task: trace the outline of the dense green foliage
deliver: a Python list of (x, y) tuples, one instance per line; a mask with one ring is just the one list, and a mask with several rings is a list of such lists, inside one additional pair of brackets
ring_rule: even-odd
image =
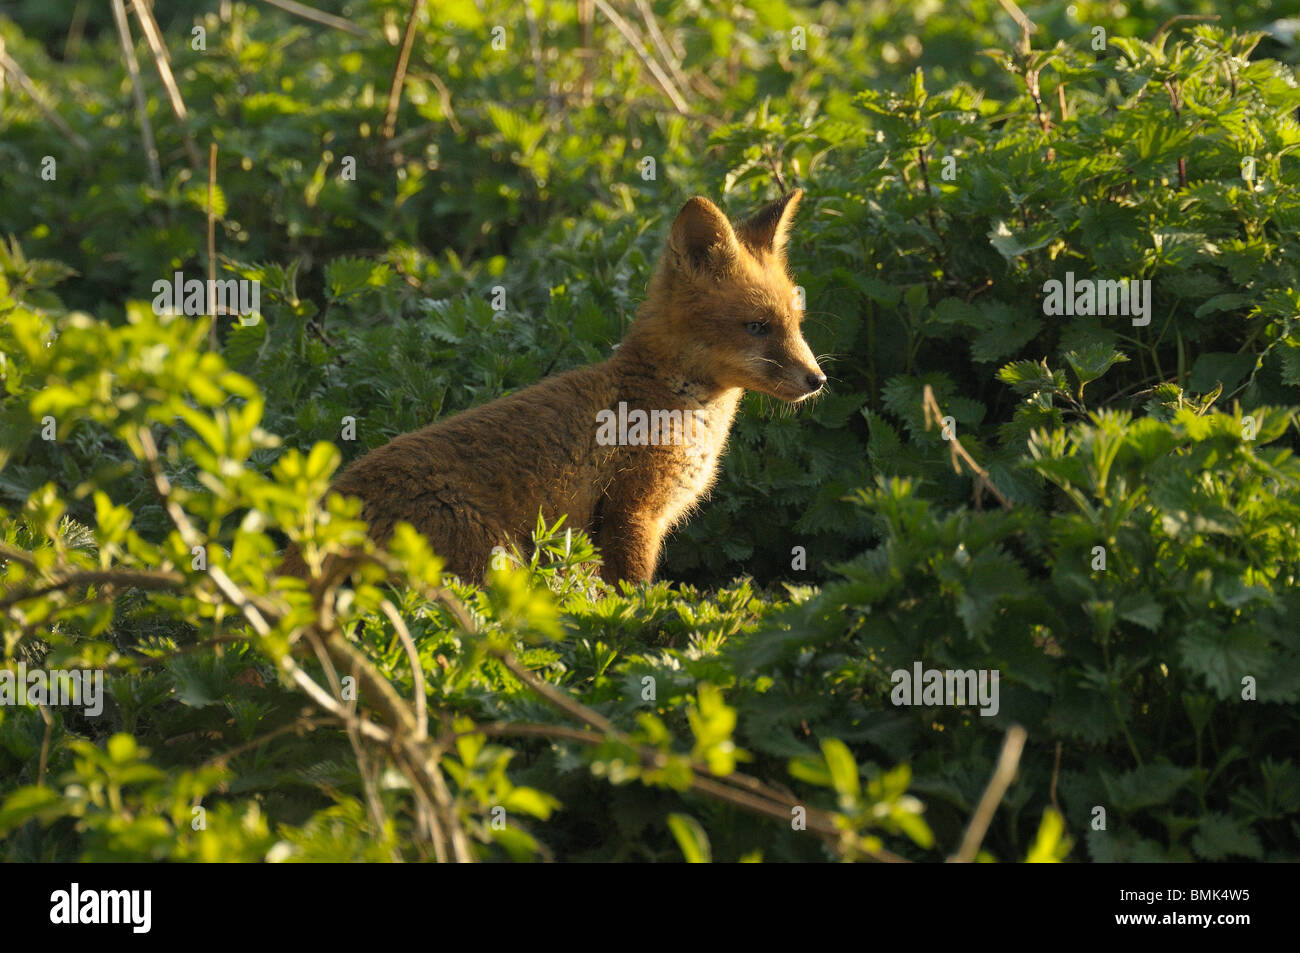
[[(83, 153), (10, 84), (0, 114), (0, 455), (5, 663), (107, 671), (104, 715), (55, 706), (0, 706), (0, 855), (8, 859), (681, 859), (943, 858), (955, 852), (1013, 723), (1029, 730), (1019, 772), (984, 840), (984, 857), (1008, 860), (1300, 858), (1300, 534), (1296, 404), (1300, 404), (1300, 102), (1293, 27), (1249, 3), (1219, 5), (1220, 23), (1165, 21), (1211, 4), (1029, 4), (1030, 48), (998, 2), (654, 3), (658, 24), (681, 59), (682, 116), (621, 34), (599, 16), (589, 58), (573, 4), (448, 3), (420, 22), (393, 140), (379, 132), (409, 3), (374, 1), (341, 11), (367, 35), (328, 29), (255, 4), (181, 3), (159, 15), (190, 118), (174, 121), (143, 42), (138, 45), (163, 175), (152, 185), (111, 15), (95, 9), (72, 56), (59, 19), (0, 22), (6, 48), (88, 146)], [(440, 578), (436, 556), (412, 533), (375, 552), (348, 503), (316, 504), (336, 467), (399, 433), (608, 353), (634, 314), (671, 217), (690, 193), (708, 194), (736, 216), (794, 185), (807, 191), (791, 243), (791, 269), (807, 295), (806, 335), (832, 378), (829, 393), (796, 412), (747, 396), (712, 500), (670, 541), (660, 583), (616, 591), (598, 581), (590, 541), (553, 524), (482, 588)], [(206, 170), (189, 166), (184, 136), (218, 145), (218, 247), (226, 274), (261, 280), (263, 321), (222, 323), (212, 352), (206, 320), (154, 314), (153, 281), (205, 269)], [(923, 667), (1000, 672), (1000, 707), (891, 705), (891, 672)], [(1149, 281), (1149, 319), (1048, 313), (1046, 285), (1075, 279)], [(370, 552), (355, 588), (273, 578), (287, 539), (313, 553)]]

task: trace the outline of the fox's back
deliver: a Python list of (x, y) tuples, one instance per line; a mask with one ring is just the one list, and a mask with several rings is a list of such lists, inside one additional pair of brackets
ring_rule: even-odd
[[(439, 527), (451, 521), (479, 528), (494, 540), (488, 549), (528, 535), (541, 511), (550, 521), (566, 514), (574, 525), (588, 525), (598, 504), (602, 474), (613, 449), (596, 443), (596, 413), (612, 401), (616, 387), (605, 364), (573, 370), (399, 437), (354, 462), (335, 482), (334, 491), (363, 498), (363, 514), (376, 540), (386, 540), (399, 520), (407, 521), (446, 548)], [(470, 571), (468, 566), (448, 565), (453, 572)]]

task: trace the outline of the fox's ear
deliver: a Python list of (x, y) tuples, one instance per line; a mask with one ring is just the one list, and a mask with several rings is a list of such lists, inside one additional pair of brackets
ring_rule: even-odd
[(796, 189), (762, 209), (740, 227), (737, 232), (741, 241), (754, 250), (771, 252), (781, 256), (784, 252), (793, 219), (802, 195), (802, 189)]
[(727, 217), (709, 200), (696, 195), (686, 203), (673, 222), (668, 245), (680, 263), (696, 271), (721, 271), (738, 257), (739, 249), (737, 238)]

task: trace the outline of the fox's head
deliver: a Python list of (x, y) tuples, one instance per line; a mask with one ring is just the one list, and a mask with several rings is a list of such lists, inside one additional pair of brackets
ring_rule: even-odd
[(785, 247), (801, 191), (796, 190), (775, 201), (736, 228), (710, 200), (697, 196), (687, 202), (673, 222), (668, 244), (651, 283), (647, 305), (654, 326), (645, 329), (665, 345), (670, 345), (683, 373), (721, 388), (745, 388), (797, 403), (819, 391), (827, 380), (801, 333), (802, 303), (786, 271)]

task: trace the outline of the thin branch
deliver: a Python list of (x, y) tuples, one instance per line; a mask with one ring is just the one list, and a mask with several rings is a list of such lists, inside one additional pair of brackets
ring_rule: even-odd
[[(339, 718), (341, 722), (347, 723), (349, 715), (342, 705), (304, 672), (293, 660), (290, 656), (285, 656), (280, 663), (286, 670), (291, 680), (303, 690), (318, 706)], [(382, 745), (388, 746), (393, 743), (393, 736), (391, 732), (379, 725), (365, 719), (355, 719), (358, 723), (358, 730), (367, 737)]]
[(498, 656), (502, 664), (533, 690), (569, 716), (608, 734), (617, 732), (614, 725), (602, 715), (574, 700), (548, 683), (544, 682), (526, 668), (509, 652), (502, 652)]
[(370, 38), (370, 33), (347, 20), (318, 10), (293, 0), (263, 0), (263, 2), (289, 13), (311, 21), (343, 31), (359, 37)]
[(451, 737), (456, 738), (478, 734), (496, 737), (532, 737), (569, 740), (589, 744), (599, 744), (605, 742), (607, 735), (593, 730), (537, 723), (490, 722), (476, 725), (472, 728), (464, 731), (457, 732)]
[(577, 0), (577, 16), (580, 33), (580, 44), (576, 54), (582, 59), (582, 74), (579, 91), (580, 99), (585, 103), (590, 101), (592, 94), (592, 76), (596, 54), (594, 49), (593, 34), (594, 7), (593, 0)]
[(932, 230), (938, 239), (942, 241), (933, 204), (933, 196), (928, 171), (928, 160), (925, 147), (918, 147), (917, 153), (923, 187), (927, 202), (927, 216)]
[(88, 0), (78, 0), (69, 24), (69, 29), (65, 39), (63, 54), (64, 63), (74, 63), (78, 57), (83, 38), (90, 5)]
[(381, 132), (381, 138), (385, 141), (391, 140), (394, 134), (397, 116), (411, 52), (413, 47), (418, 19), (424, 0), (413, 0), (411, 10), (407, 20), (402, 43), (390, 87), (385, 117)]
[(886, 863), (906, 863), (905, 859), (883, 848), (870, 847), (840, 827), (829, 814), (803, 805), (755, 797), (747, 792), (734, 789), (721, 783), (724, 779), (703, 778), (698, 772), (692, 781), (691, 789), (714, 797), (751, 812), (789, 822), (792, 816), (791, 810), (793, 806), (805, 806), (808, 830), (816, 834), (838, 853), (845, 853), (845, 839), (850, 838), (849, 842), (854, 849), (872, 861)]
[(1025, 729), (1018, 725), (1013, 725), (1006, 734), (998, 763), (973, 816), (957, 853), (949, 858), (949, 862), (968, 863), (974, 860), (998, 806), (1014, 778), (1027, 736)]
[(671, 101), (675, 109), (683, 115), (689, 115), (689, 107), (672, 81), (665, 73), (656, 60), (646, 53), (644, 41), (606, 0), (594, 0), (595, 5), (626, 39), (661, 88)]
[[(435, 860), (440, 863), (446, 862), (446, 841), (436, 808), (428, 794), (420, 784), (412, 783), (412, 790), (416, 797), (416, 812), (417, 828), (419, 839), (430, 842), (433, 846)], [(410, 766), (399, 762), (404, 773), (410, 778), (416, 776)]]
[(38, 568), (38, 563), (32, 554), (18, 547), (13, 546), (7, 543), (0, 542), (0, 558), (17, 562), (29, 568)]
[(171, 70), (168, 56), (156, 21), (147, 5), (141, 0), (132, 0), (133, 7), (149, 48), (160, 78), (167, 92), (173, 112), (181, 126), (181, 134), (186, 151), (192, 166), (196, 168), (200, 165), (200, 158), (191, 133), (187, 126), (188, 114), (177, 84)]
[(112, 0), (112, 10), (129, 76), (151, 180), (156, 188), (161, 189), (162, 183), (158, 152), (154, 138), (141, 83), (139, 65), (136, 57), (124, 6), (123, 0)]
[(1220, 19), (1219, 15), (1180, 14), (1172, 17), (1163, 23), (1153, 34), (1149, 42), (1153, 43), (1157, 39), (1174, 24), (1181, 21), (1216, 21)]
[(1055, 747), (1055, 756), (1053, 770), (1050, 785), (1050, 799), (1057, 812), (1063, 817), (1065, 817), (1057, 798), (1057, 786), (1059, 777), (1062, 748), (1062, 743), (1058, 741)]
[(211, 321), (209, 329), (209, 350), (216, 351), (218, 346), (218, 318), (215, 302), (216, 276), (215, 221), (214, 201), (216, 185), (216, 165), (218, 150), (217, 144), (214, 140), (210, 145), (206, 217), (207, 229), (208, 309)]
[[(135, 434), (151, 473), (156, 490), (164, 503), (165, 510), (181, 535), (185, 545), (191, 549), (204, 546), (204, 541), (184, 511), (172, 496), (170, 484), (162, 470), (156, 446), (150, 430), (145, 426), (137, 429)], [(206, 572), (227, 600), (237, 607), (259, 635), (264, 637), (270, 634), (271, 628), (259, 608), (240, 590), (219, 566), (211, 566)]]
[[(954, 432), (949, 440), (951, 458), (955, 473), (961, 474), (959, 460), (967, 465), (975, 476), (977, 505), (982, 498), (982, 493), (986, 490), (992, 493), (1006, 510), (1013, 510), (1014, 506), (993, 483), (987, 471), (979, 465), (964, 448)], [(935, 398), (931, 386), (926, 384), (923, 391), (923, 408), (927, 431), (932, 424), (942, 427), (944, 415)]]
[[(30, 79), (17, 63), (5, 51), (0, 41), (0, 76), (7, 74), (36, 106), (49, 122), (58, 129), (60, 133), (82, 152), (89, 151), (89, 146), (85, 139), (76, 133), (66, 121), (48, 104)], [(0, 82), (0, 92), (4, 87)]]
[(1031, 34), (1037, 31), (1036, 25), (1030, 20), (1013, 0), (999, 0), (1000, 4), (1021, 29), (1022, 52), (1026, 55), (1031, 51)]
[(390, 730), (358, 717), (322, 688), (297, 666), (289, 655), (280, 660), (293, 681), (322, 708), (338, 716), (345, 724), (354, 723), (357, 731), (398, 754), (398, 762), (415, 786), (422, 789), (435, 807), (435, 818), (447, 829), (435, 838), (435, 850), (445, 840), (451, 844), (453, 860), (472, 863), (476, 858), (455, 815), (454, 803), (438, 765), (439, 755), (429, 750), (428, 742), (416, 741), (411, 730), (411, 716), (392, 686), (367, 659), (346, 642), (336, 630), (326, 634), (318, 634), (322, 646), (335, 665), (352, 674), (357, 680), (359, 688), (392, 726)]
[(545, 73), (539, 24), (531, 3), (525, 2), (524, 7), (529, 35), (530, 50), (534, 68), (534, 84), (537, 96), (550, 99), (545, 84)]
[(416, 716), (416, 739), (423, 740), (428, 734), (427, 697), (418, 651), (410, 632), (397, 609), (389, 599), (383, 599), (380, 605), (381, 609), (393, 625), (406, 650), (412, 671)]
[[(380, 799), (374, 775), (362, 741), (359, 726), (362, 720), (357, 712), (357, 697), (355, 693), (346, 707), (345, 729), (358, 767), (358, 775), (362, 784), (376, 839), (382, 838), (387, 824), (387, 817)], [(343, 685), (331, 660), (326, 653), (319, 637), (313, 631), (308, 640), (322, 667), (336, 698), (344, 699)], [(394, 844), (390, 849), (390, 859), (396, 863), (402, 860)]]
[(38, 787), (44, 787), (52, 733), (53, 721), (47, 707), (41, 703), (38, 707), (45, 726), (39, 761), (37, 783)]
[[(458, 135), (463, 134), (463, 128), (459, 122), (452, 104), (450, 90), (440, 76), (433, 71), (429, 70), (416, 74), (421, 78), (426, 79), (433, 84), (439, 95), (440, 104), (453, 131)], [(411, 133), (405, 133), (394, 142), (402, 142)]]
[(763, 148), (763, 154), (772, 173), (779, 190), (783, 193), (789, 191), (779, 164), (776, 158), (772, 153), (771, 144), (765, 144)]
[(294, 732), (302, 735), (303, 731), (332, 724), (335, 718), (317, 719), (301, 717), (225, 752), (211, 757), (204, 762), (204, 766), (222, 766), (236, 757), (287, 733)]
[(140, 82), (140, 63), (135, 58), (135, 45), (131, 40), (131, 27), (126, 21), (126, 9), (122, 4), (122, 0), (113, 0), (113, 20), (117, 22), (117, 35), (122, 44), (122, 55), (126, 61), (126, 73), (131, 77), (131, 95), (135, 100), (135, 112), (140, 121), (140, 139), (144, 139), (144, 156), (148, 161), (150, 178), (157, 190), (162, 188), (162, 171), (159, 165), (159, 148), (153, 140), (153, 126), (149, 120), (148, 108), (144, 100), (144, 89)]
[(18, 603), (62, 590), (94, 585), (117, 586), (154, 590), (169, 590), (183, 588), (186, 576), (178, 572), (116, 569), (106, 570), (81, 570), (69, 569), (42, 585), (22, 589), (5, 595), (0, 601), (0, 610), (8, 608)]
[(661, 31), (656, 18), (650, 5), (646, 0), (635, 0), (636, 6), (646, 27), (647, 32), (659, 55), (667, 65), (674, 79), (680, 88), (685, 89), (690, 85), (689, 79), (683, 72), (679, 62)]

